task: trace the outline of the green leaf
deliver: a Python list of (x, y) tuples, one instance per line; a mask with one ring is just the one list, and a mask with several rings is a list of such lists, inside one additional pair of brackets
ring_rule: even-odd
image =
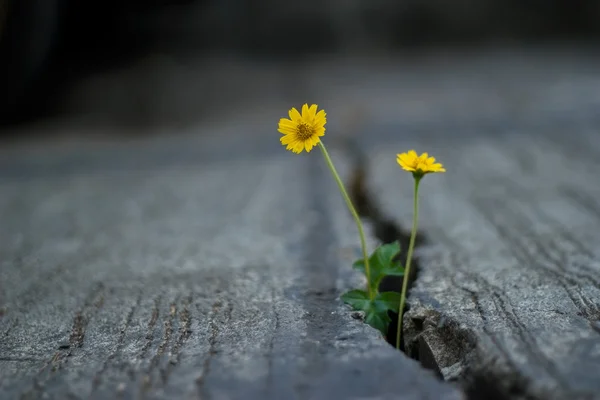
[(400, 246), (399, 241), (397, 241), (388, 244), (384, 244), (378, 247), (374, 253), (377, 257), (377, 260), (380, 265), (390, 265), (393, 259), (396, 255), (400, 253)]
[(388, 244), (383, 245), (378, 248), (379, 252), (377, 252), (379, 258), (378, 260), (380, 269), (379, 271), (380, 275), (380, 279), (384, 276), (404, 276), (404, 269), (398, 261), (394, 261), (394, 259), (400, 252), (400, 245), (398, 241)]
[(386, 336), (391, 319), (386, 312), (381, 312), (371, 309), (366, 311), (365, 322), (374, 328), (380, 331), (383, 336)]
[(366, 275), (365, 270), (365, 266), (364, 259), (362, 258), (355, 261), (352, 266), (353, 268), (361, 272)]
[(383, 309), (390, 310), (394, 312), (398, 312), (400, 301), (400, 297), (401, 297), (400, 293), (396, 292), (385, 292), (381, 293), (378, 293), (374, 301), (378, 304), (378, 309)]
[[(374, 250), (373, 254), (369, 257), (370, 275), (369, 279), (371, 291), (377, 294), (379, 285), (384, 276), (388, 275), (393, 276), (404, 276), (404, 268), (397, 262), (393, 260), (400, 253), (400, 245), (398, 241), (387, 244), (383, 244)], [(361, 272), (366, 275), (364, 259), (358, 259), (353, 264), (353, 268)]]
[(373, 300), (369, 300), (367, 292), (360, 290), (352, 290), (341, 295), (343, 301), (351, 306), (355, 310), (365, 312), (365, 322), (374, 328), (378, 330), (385, 336), (387, 333), (391, 319), (388, 314), (389, 310), (397, 312), (400, 300), (400, 294), (395, 292), (390, 292), (378, 293)]
[(371, 302), (366, 291), (360, 290), (352, 290), (345, 293), (341, 296), (341, 300), (345, 303), (351, 306), (354, 310), (359, 311), (367, 311), (370, 307)]
[(389, 326), (391, 319), (389, 316), (388, 311), (398, 312), (400, 300), (400, 294), (395, 292), (385, 292), (383, 293), (379, 293), (375, 296), (374, 300), (370, 301), (368, 310), (366, 310), (366, 316), (365, 320), (368, 324), (381, 332), (385, 336), (387, 335)]
[(388, 276), (404, 276), (405, 271), (403, 266), (398, 263), (394, 264), (390, 264), (381, 269), (381, 275)]

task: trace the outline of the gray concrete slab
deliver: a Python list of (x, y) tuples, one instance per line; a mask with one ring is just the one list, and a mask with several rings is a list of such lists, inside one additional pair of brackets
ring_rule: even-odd
[(414, 148), (434, 155), (446, 166), (448, 173), (426, 176), (421, 187), (421, 228), (428, 241), (417, 248), (418, 274), (409, 296), (409, 311), (405, 318), (404, 336), (408, 351), (429, 367), (438, 370), (446, 380), (464, 380), (469, 390), (482, 395), (500, 394), (512, 398), (557, 399), (599, 399), (600, 337), (597, 326), (600, 319), (600, 256), (598, 228), (600, 221), (600, 187), (597, 179), (600, 142), (595, 119), (574, 117), (552, 127), (545, 122), (536, 126), (523, 124), (515, 129), (510, 123), (505, 129), (472, 131), (481, 124), (465, 122), (462, 126), (439, 127), (423, 136), (397, 131), (397, 139), (368, 145), (370, 190), (384, 212), (406, 228), (412, 221), (412, 177), (396, 165), (395, 154)]
[[(337, 297), (358, 279), (349, 266), (358, 251), (355, 227), (318, 152), (296, 156), (281, 149), (275, 129), (272, 137), (277, 153), (234, 144), (214, 147), (210, 140), (187, 136), (116, 144), (76, 145), (26, 151), (3, 150), (0, 178), (2, 228), (0, 234), (0, 398), (98, 398), (307, 399), (461, 399), (460, 392), (388, 345), (374, 330), (355, 318)], [(340, 168), (344, 171), (344, 154), (333, 151)]]
[[(276, 120), (298, 101), (313, 99), (329, 112), (327, 143), (335, 150), (345, 136), (357, 133), (369, 166), (367, 183), (384, 214), (407, 228), (411, 220), (411, 181), (395, 164), (395, 153), (414, 147), (434, 154), (449, 167), (447, 175), (427, 177), (423, 187), (422, 230), (429, 240), (417, 250), (420, 273), (410, 298), (411, 313), (406, 322), (410, 353), (449, 380), (464, 378), (475, 399), (482, 395), (531, 398), (593, 398), (598, 391), (593, 375), (598, 369), (597, 303), (598, 139), (599, 75), (594, 51), (566, 49), (510, 49), (485, 53), (455, 52), (375, 58), (369, 60), (329, 58), (294, 66), (237, 65), (232, 69), (181, 67), (162, 62), (139, 65), (86, 82), (65, 104), (73, 113), (53, 122), (25, 128), (23, 133), (55, 131), (70, 140), (30, 142), (0, 149), (0, 211), (2, 216), (0, 286), (0, 374), (2, 395), (94, 396), (235, 398), (242, 397), (368, 397), (377, 389), (381, 398), (439, 396), (438, 388), (452, 397), (457, 393), (429, 378), (387, 346), (335, 300), (357, 277), (346, 268), (357, 253), (354, 227), (317, 154), (299, 157), (284, 152), (275, 138)], [(118, 134), (130, 130), (159, 136), (135, 140)], [(393, 231), (374, 224), (380, 238)], [(141, 128), (119, 126), (130, 117)], [(336, 151), (336, 164), (350, 162)], [(361, 359), (358, 370), (346, 361)], [(141, 104), (141, 113), (127, 110)], [(226, 88), (208, 93), (201, 88)], [(151, 86), (157, 76), (163, 84)]]

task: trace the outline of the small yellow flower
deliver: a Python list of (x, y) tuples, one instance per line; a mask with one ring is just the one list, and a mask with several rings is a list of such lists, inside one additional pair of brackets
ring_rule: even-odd
[(413, 172), (413, 175), (420, 177), (428, 173), (442, 172), (446, 172), (446, 171), (441, 163), (436, 163), (435, 157), (430, 157), (428, 153), (424, 153), (419, 156), (414, 150), (411, 150), (407, 153), (397, 154), (397, 162), (405, 171)]
[(289, 113), (290, 119), (284, 118), (280, 118), (278, 131), (284, 135), (280, 139), (281, 143), (286, 146), (286, 150), (290, 150), (296, 153), (301, 153), (304, 149), (308, 152), (320, 142), (320, 137), (325, 134), (326, 114), (324, 110), (317, 111), (317, 105), (314, 104), (309, 107), (307, 103), (302, 106), (302, 114), (300, 114), (296, 108), (290, 108)]

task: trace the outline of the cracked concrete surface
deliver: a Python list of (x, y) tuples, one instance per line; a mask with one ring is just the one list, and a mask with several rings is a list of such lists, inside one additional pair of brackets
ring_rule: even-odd
[[(348, 266), (358, 251), (356, 229), (318, 153), (300, 156), (267, 146), (258, 154), (241, 147), (224, 145), (218, 149), (219, 159), (203, 157), (216, 151), (201, 138), (181, 137), (147, 139), (131, 143), (49, 149), (40, 157), (35, 154), (5, 151), (0, 174), (1, 246), (0, 397), (7, 398), (184, 398), (222, 399), (343, 398), (461, 399), (461, 393), (389, 346), (375, 330), (355, 319), (337, 296), (352, 283), (361, 283)], [(344, 154), (331, 149), (341, 171), (348, 170)]]
[[(104, 397), (299, 398), (461, 398), (462, 393), (396, 352), (336, 300), (344, 288), (361, 281), (347, 267), (358, 252), (355, 228), (317, 154), (297, 156), (284, 152), (277, 141), (276, 122), (290, 105), (311, 98), (329, 111), (327, 142), (339, 168), (347, 175), (350, 157), (337, 141), (351, 126), (368, 159), (369, 184), (385, 215), (408, 227), (411, 217), (409, 178), (395, 166), (395, 154), (413, 147), (436, 155), (447, 167), (449, 173), (424, 180), (421, 227), (428, 240), (417, 250), (420, 271), (411, 294), (405, 332), (410, 352), (446, 379), (463, 381), (470, 395), (494, 394), (506, 398), (593, 398), (597, 397), (598, 337), (597, 186), (593, 184), (598, 164), (597, 120), (599, 75), (592, 55), (527, 50), (479, 56), (448, 54), (389, 62), (324, 62), (288, 76), (297, 77), (293, 90), (254, 96), (245, 112), (203, 123), (191, 117), (184, 127), (165, 126), (174, 134), (121, 141), (109, 136), (85, 137), (89, 130), (112, 132), (110, 125), (97, 129), (85, 114), (31, 130), (51, 129), (81, 138), (65, 142), (22, 143), (0, 150), (0, 206), (3, 228), (0, 233), (0, 394), (6, 397)], [(181, 100), (173, 90), (173, 103)]]

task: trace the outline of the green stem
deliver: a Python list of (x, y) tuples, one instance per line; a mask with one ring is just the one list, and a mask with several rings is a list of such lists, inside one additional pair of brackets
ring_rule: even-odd
[(414, 196), (414, 200), (413, 223), (410, 240), (405, 268), (398, 314), (398, 326), (396, 340), (396, 348), (400, 350), (400, 343), (403, 321), (403, 312), (405, 304), (408, 284), (410, 277), (410, 268), (417, 230), (418, 220), (418, 190), (421, 177), (415, 177)]
[(336, 182), (349, 210), (354, 218), (359, 232), (365, 267), (365, 272), (367, 280), (367, 293), (372, 301), (375, 295), (371, 292), (370, 277), (370, 271), (368, 255), (363, 227), (359, 216), (354, 207), (350, 198), (347, 193), (343, 183), (339, 176), (327, 151), (321, 140), (318, 145)]

